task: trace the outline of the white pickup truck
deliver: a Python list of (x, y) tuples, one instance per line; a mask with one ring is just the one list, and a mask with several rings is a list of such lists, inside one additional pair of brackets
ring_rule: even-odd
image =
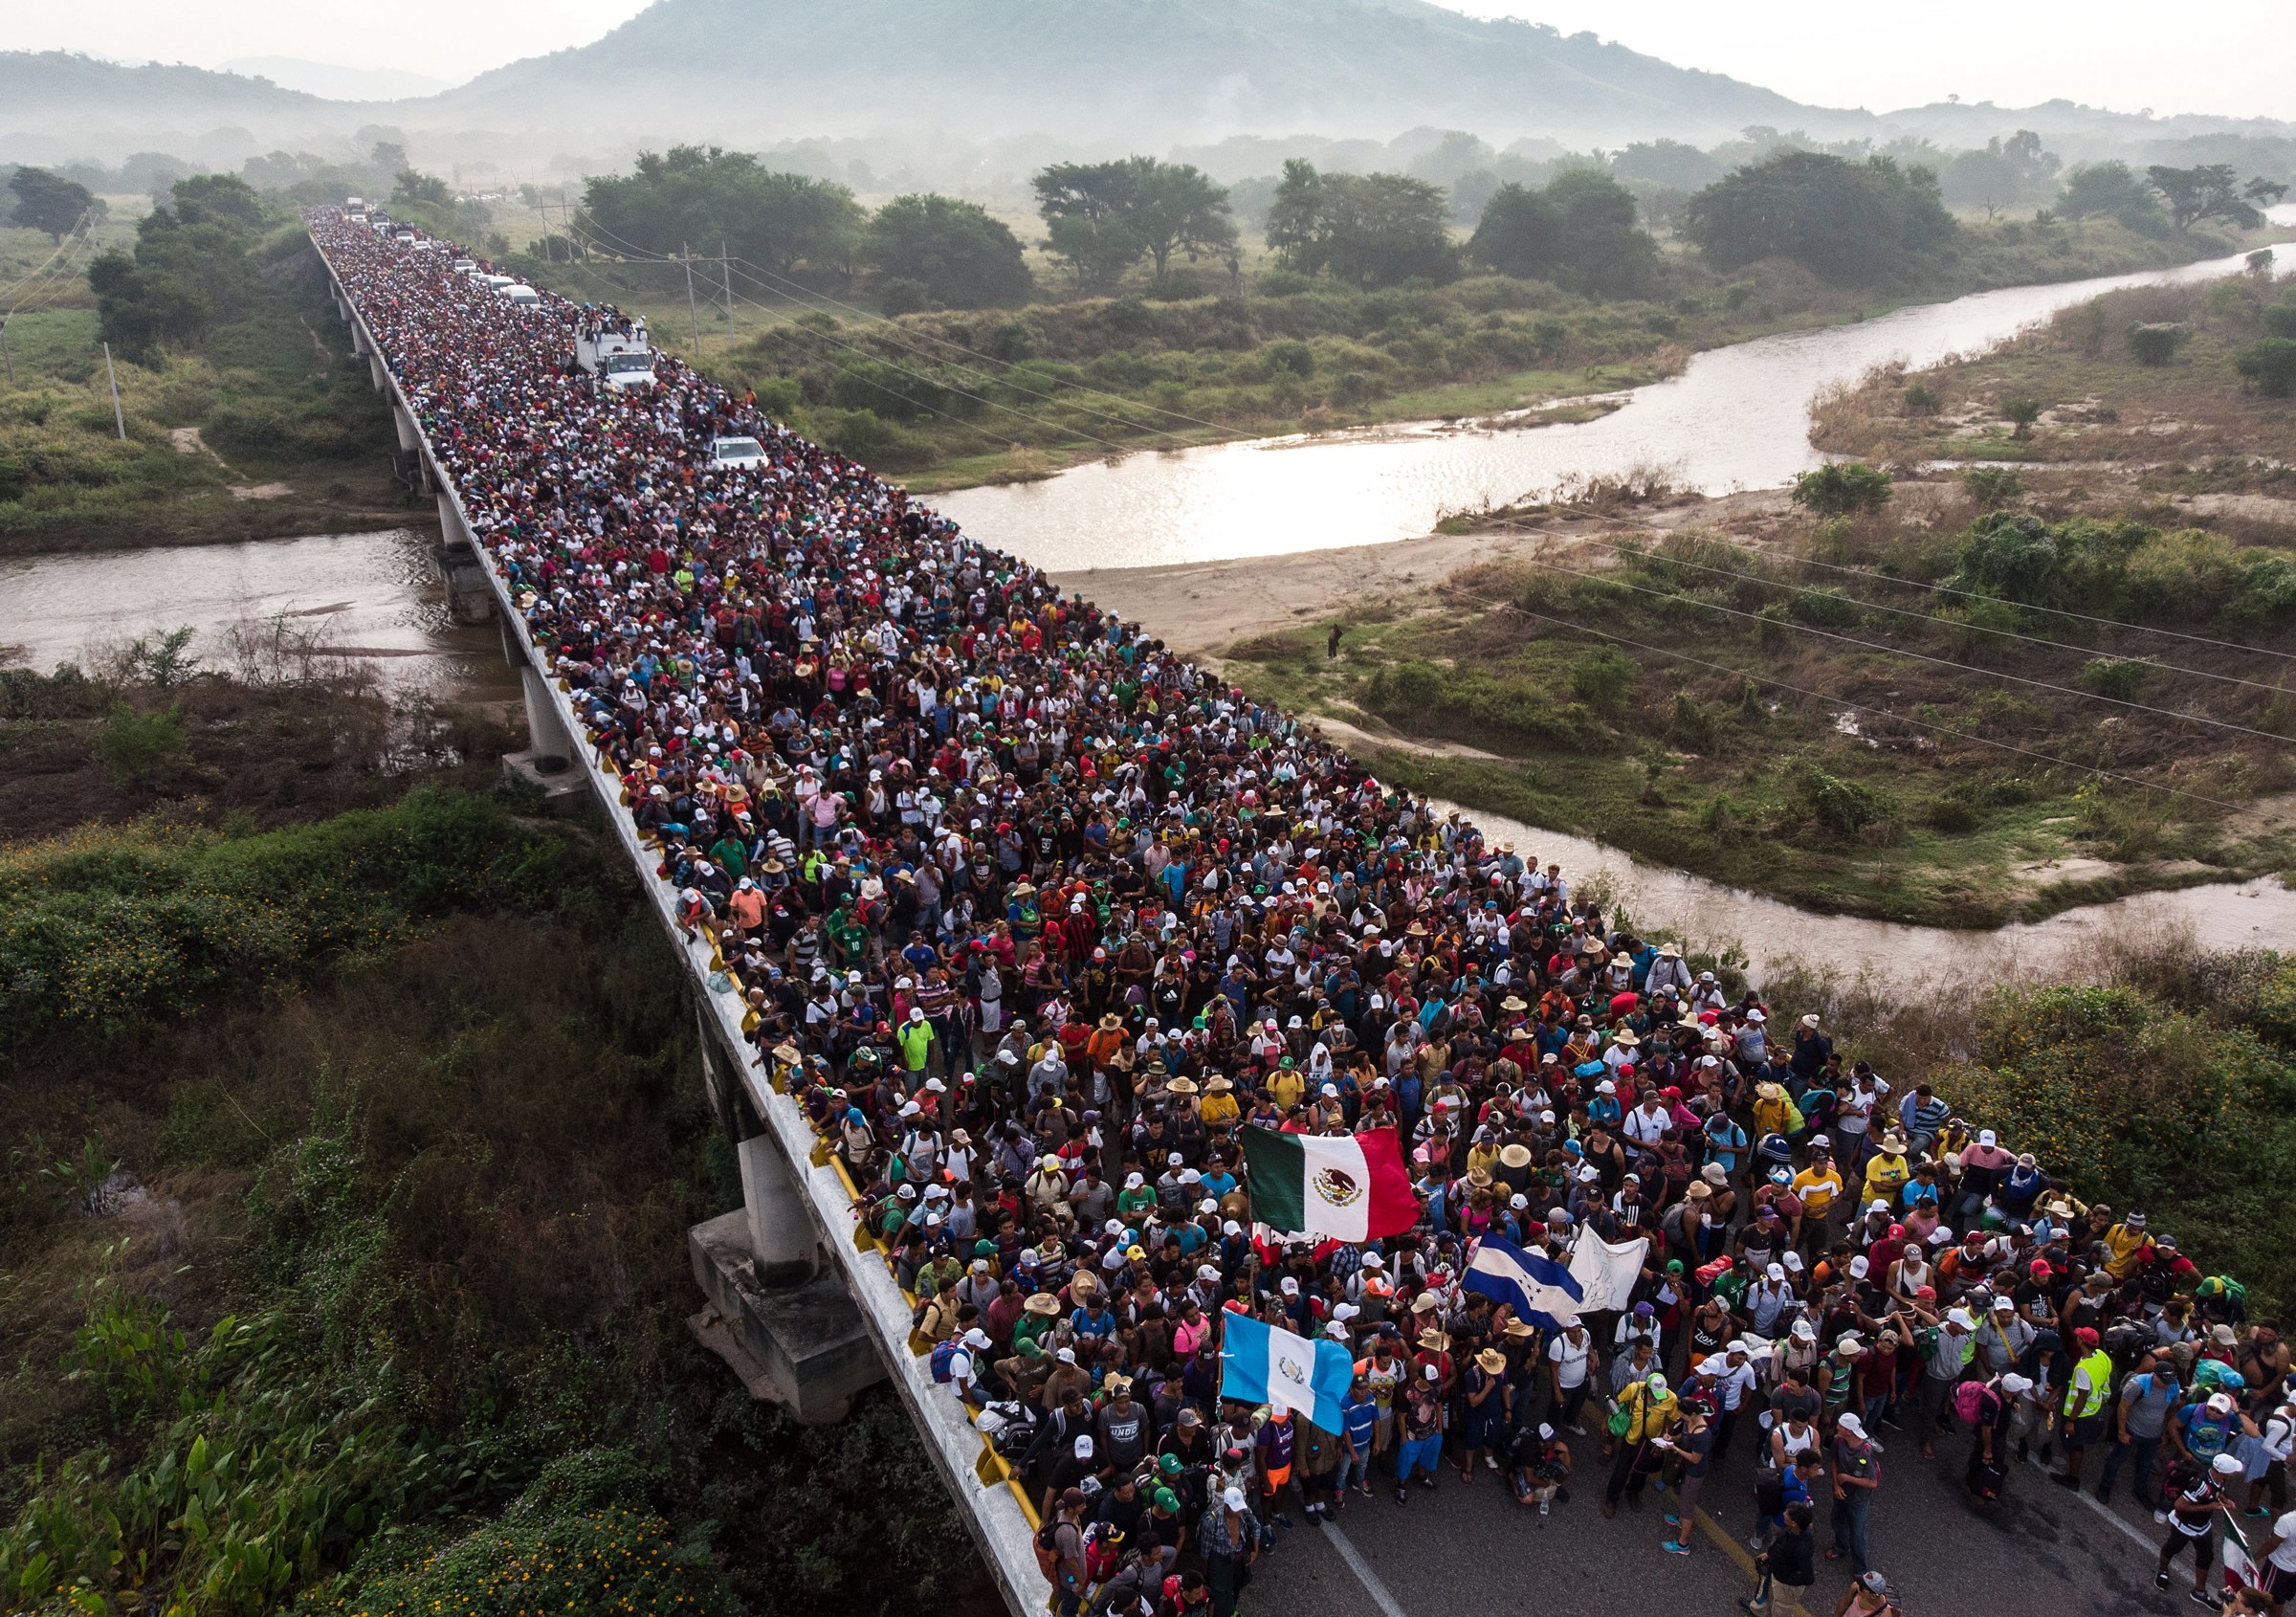
[(578, 334), (575, 341), (575, 356), (578, 365), (606, 386), (619, 390), (654, 385), (654, 353), (644, 337), (618, 333), (602, 333), (595, 335)]

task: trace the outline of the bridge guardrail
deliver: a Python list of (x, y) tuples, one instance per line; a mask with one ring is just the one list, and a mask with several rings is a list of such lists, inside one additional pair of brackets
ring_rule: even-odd
[(718, 969), (713, 944), (686, 938), (677, 922), (675, 891), (655, 873), (659, 859), (637, 831), (621, 777), (605, 766), (571, 701), (568, 686), (548, 667), (528, 631), (526, 620), (469, 518), (456, 483), (436, 454), (423, 421), (408, 402), (387, 354), (315, 236), (312, 242), (350, 320), (382, 363), (387, 395), (411, 428), (441, 496), (449, 502), (487, 578), (503, 625), (541, 679), (556, 716), (572, 742), (572, 765), (582, 770), (636, 871), (654, 913), (692, 977), (705, 1025), (712, 1027), (740, 1072), (758, 1115), (776, 1137), (814, 1219), (820, 1244), (841, 1269), (889, 1373), (1015, 1617), (1032, 1617), (1049, 1606), (1050, 1588), (1038, 1567), (1033, 1543), (1039, 1517), (1026, 1491), (949, 1390), (934, 1384), (911, 1339), (916, 1297), (899, 1287), (880, 1244), (863, 1230), (855, 1214), (859, 1191), (772, 1068), (758, 1064), (742, 1025), (745, 1009), (736, 992), (712, 990), (709, 978)]

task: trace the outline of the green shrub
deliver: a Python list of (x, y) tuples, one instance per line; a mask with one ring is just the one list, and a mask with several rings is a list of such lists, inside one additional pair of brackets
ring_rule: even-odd
[(2086, 661), (2075, 680), (2083, 690), (2113, 699), (2127, 701), (2137, 699), (2155, 667), (2143, 659), (2100, 658)]
[(707, 1559), (680, 1549), (662, 1517), (613, 1508), (560, 1513), (514, 1507), (499, 1522), (479, 1527), (444, 1548), (372, 1579), (340, 1606), (344, 1617), (433, 1617), (445, 1610), (466, 1617), (527, 1617), (536, 1612), (611, 1613), (619, 1617), (716, 1617), (738, 1610), (723, 1581)]
[(2266, 338), (2241, 353), (2235, 362), (2239, 374), (2265, 396), (2275, 398), (2296, 397), (2296, 341), (2280, 335)]
[(1900, 395), (1906, 413), (1916, 415), (1933, 414), (1939, 407), (1939, 397), (1933, 388), (1923, 383), (1913, 383), (1906, 386)]
[(1630, 686), (1637, 673), (1637, 666), (1625, 653), (1616, 647), (1602, 646), (1583, 654), (1572, 663), (1571, 680), (1574, 693), (1591, 707), (1606, 710), (1616, 706)]
[(188, 763), (188, 752), (181, 718), (173, 708), (142, 711), (123, 705), (113, 710), (96, 736), (94, 753), (121, 785), (163, 786), (177, 777)]
[(1791, 497), (1793, 502), (1821, 517), (1846, 516), (1877, 511), (1891, 498), (1891, 478), (1886, 471), (1861, 462), (1832, 463), (1796, 477)]
[(2021, 476), (2014, 467), (1970, 466), (1960, 472), (1961, 485), (1974, 500), (1988, 510), (1999, 509), (2020, 497), (2024, 490)]
[(1885, 796), (1864, 784), (1839, 777), (1813, 764), (1804, 764), (1793, 781), (1794, 802), (1805, 818), (1837, 836), (1849, 836), (1884, 820), (1889, 807)]
[(1950, 834), (1964, 834), (1976, 831), (1983, 821), (1979, 807), (1967, 796), (1956, 792), (1948, 792), (1931, 801), (1925, 808), (1923, 820), (1931, 829)]
[(2142, 365), (2155, 367), (2168, 365), (2192, 336), (2190, 329), (2180, 324), (2164, 322), (2138, 322), (2130, 325), (2124, 335), (2131, 355)]
[(0, 853), (0, 1048), (64, 1025), (113, 1030), (185, 1013), (232, 995), (301, 981), (329, 962), (408, 938), (427, 919), (459, 910), (540, 907), (551, 902), (563, 876), (564, 844), (524, 829), (490, 799), (424, 789), (390, 808), (237, 839), (186, 828), (89, 826), (50, 841), (15, 845)]
[(1841, 629), (1855, 626), (1862, 616), (1859, 604), (1839, 588), (1831, 587), (1796, 589), (1784, 604), (1789, 615), (1797, 622), (1821, 628)]

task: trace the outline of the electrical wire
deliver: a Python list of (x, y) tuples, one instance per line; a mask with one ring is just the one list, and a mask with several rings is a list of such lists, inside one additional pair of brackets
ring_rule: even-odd
[(1930, 721), (1913, 719), (1747, 671), (1524, 608), (1513, 602), (1469, 595), (1473, 599), (1575, 632), (1591, 635), (1655, 655), (1664, 656), (1881, 719), (1995, 748), (2060, 766), (2235, 811), (2239, 805), (2038, 751), (1990, 738), (1961, 732)]
[[(846, 303), (746, 259), (733, 258), (728, 260), (759, 273), (755, 276), (744, 273), (741, 277), (760, 289), (797, 303), (801, 295), (902, 334), (904, 339), (912, 334), (973, 359), (1005, 366), (1007, 374), (1014, 367), (1013, 362), (999, 360), (941, 337), (923, 332), (911, 333), (887, 317)], [(1084, 385), (1073, 385), (1071, 389), (1221, 434), (1232, 438), (1237, 429)], [(983, 371), (981, 366), (963, 365), (930, 353), (904, 340), (894, 343), (932, 364), (952, 365), (1046, 402), (1058, 402), (1058, 395), (1011, 382), (1007, 375)], [(1109, 411), (1090, 410), (1102, 419), (1131, 429), (1182, 441), (1188, 435), (1144, 425)], [(590, 228), (621, 243), (623, 248), (651, 262), (679, 262), (665, 255), (651, 255), (592, 224)], [(776, 291), (765, 282), (771, 280), (795, 291)], [(880, 335), (878, 341), (894, 341)]]
[[(1583, 572), (1526, 556), (1515, 558), (1543, 569), (1762, 624), (1768, 624), (1843, 644), (1883, 655), (1903, 657), (1957, 670), (1966, 670), (1966, 665), (1954, 659), (1863, 640), (1813, 626), (1762, 618), (1757, 614), (1717, 603), (1632, 584), (1596, 573)], [(2029, 687), (2189, 723), (2199, 724), (2262, 739), (2283, 746), (2289, 744), (2287, 737), (2203, 715), (2189, 714), (2010, 674), (1996, 672), (1993, 676)]]
[[(1132, 447), (1079, 428), (1052, 423), (1010, 405), (987, 397), (945, 380), (914, 371), (829, 332), (794, 324), (786, 329), (805, 332), (809, 339), (836, 345), (864, 360), (889, 367), (900, 375), (927, 387), (950, 392), (1039, 426), (1051, 432), (1084, 437), (1114, 454), (1127, 453)], [(830, 361), (833, 367), (916, 408), (977, 430), (979, 425), (899, 393), (874, 377)], [(751, 299), (728, 293), (734, 302), (764, 311), (766, 306)], [(683, 260), (658, 257), (652, 261), (675, 263)]]
[[(2296, 661), (2296, 653), (2203, 635), (2198, 635), (2066, 609), (2015, 602), (2021, 610), (2222, 649)], [(1963, 599), (1990, 602), (2002, 599), (1976, 591), (1893, 576), (1886, 573), (1801, 557), (1797, 564), (1866, 581), (1920, 589)], [(1493, 525), (1520, 528), (1524, 531), (1542, 531), (1512, 519), (1496, 519)]]
[[(52, 274), (45, 288), (37, 298), (22, 301), (8, 311), (8, 318), (11, 320), (22, 314), (36, 313), (55, 302), (73, 284), (75, 276), (81, 266), (77, 247), (73, 257), (69, 258)], [(78, 246), (83, 247), (93, 240), (92, 236), (81, 236)]]
[[(1591, 544), (1636, 560), (1685, 568), (1804, 595), (1823, 594), (1823, 590), (1695, 562), (1656, 549), (1644, 550), (1589, 536), (1574, 537), (1574, 543)], [(2099, 650), (1972, 623), (1952, 626), (2049, 649), (2094, 656)], [(2210, 671), (2161, 663), (2159, 669), (2278, 695), (2286, 695), (2285, 687)], [(1860, 599), (1859, 607), (1934, 625), (1940, 621), (1930, 613)], [(1530, 534), (1544, 531), (1508, 519), (1495, 525)]]
[(0, 290), (0, 301), (12, 297), (34, 282), (43, 279), (54, 265), (69, 252), (76, 250), (79, 237), (89, 227), (89, 214), (84, 211), (72, 230), (59, 239), (50, 257), (4, 290)]

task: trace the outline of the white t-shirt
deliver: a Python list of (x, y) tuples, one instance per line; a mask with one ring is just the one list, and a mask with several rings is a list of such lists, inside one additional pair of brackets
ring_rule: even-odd
[(1556, 1384), (1563, 1389), (1575, 1388), (1583, 1384), (1587, 1375), (1588, 1360), (1592, 1346), (1591, 1335), (1581, 1343), (1573, 1343), (1567, 1333), (1558, 1333), (1549, 1346), (1548, 1357), (1555, 1366)]
[(2281, 1515), (2273, 1524), (2273, 1544), (2268, 1557), (2271, 1565), (2279, 1570), (2296, 1573), (2296, 1512)]

